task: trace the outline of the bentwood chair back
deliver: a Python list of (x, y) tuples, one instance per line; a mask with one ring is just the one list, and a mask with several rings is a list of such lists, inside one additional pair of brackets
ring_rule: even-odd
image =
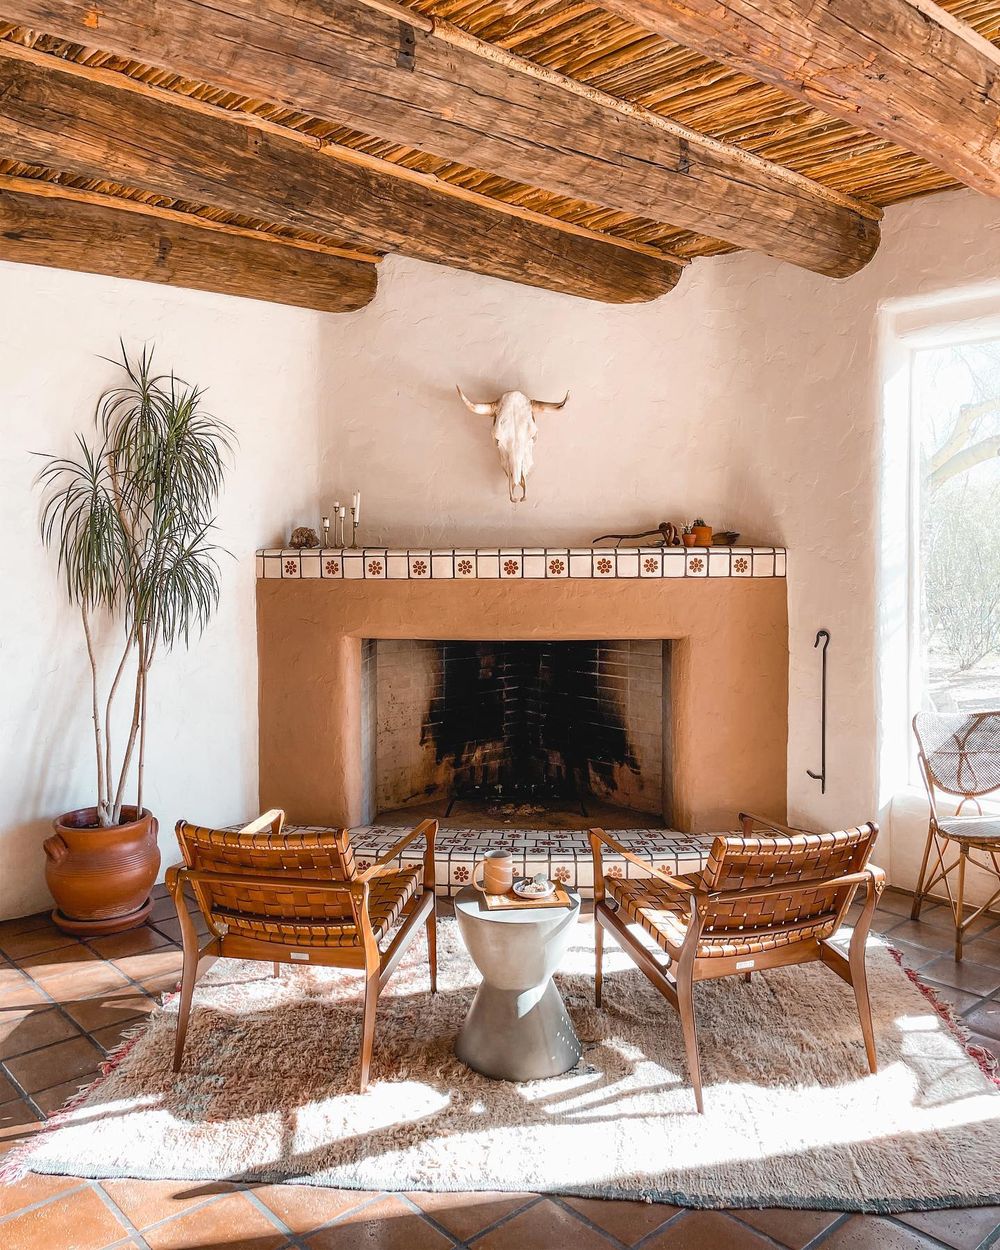
[[(370, 1075), (377, 997), (421, 923), (426, 925), (432, 992), (436, 987), (436, 918), (434, 849), (437, 821), (425, 821), (404, 836), (365, 872), (358, 871), (347, 829), (283, 829), (284, 813), (274, 809), (241, 830), (221, 830), (180, 821), (175, 828), (184, 863), (168, 870), (167, 880), (181, 923), (184, 957), (174, 1062), (175, 1072), (181, 1065), (195, 984), (206, 968), (220, 956), (271, 962), (277, 976), (283, 963), (359, 969), (365, 977), (359, 1086), (363, 1093)], [(209, 928), (209, 939), (201, 949), (185, 897), (188, 884)], [(396, 861), (405, 847), (422, 836), (426, 842), (422, 867), (405, 868)]]

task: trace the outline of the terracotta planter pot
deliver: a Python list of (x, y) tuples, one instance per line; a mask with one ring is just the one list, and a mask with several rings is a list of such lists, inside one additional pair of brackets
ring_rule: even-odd
[(693, 547), (696, 543), (696, 535), (693, 533), (681, 535), (684, 547)]
[(55, 834), (44, 842), (47, 884), (57, 905), (52, 919), (62, 930), (77, 934), (115, 933), (142, 924), (151, 909), (150, 893), (159, 868), (160, 856), (156, 841), (158, 822), (147, 810), (137, 819), (134, 806), (122, 809), (127, 822), (110, 828), (98, 827), (95, 808), (87, 808), (64, 814), (53, 822)]
[(713, 531), (711, 526), (694, 526), (693, 529), (695, 541), (694, 545), (701, 546), (711, 546), (713, 539)]

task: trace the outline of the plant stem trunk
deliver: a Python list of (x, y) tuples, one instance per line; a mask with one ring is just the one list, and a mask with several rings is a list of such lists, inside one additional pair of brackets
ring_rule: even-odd
[(139, 729), (142, 697), (142, 681), (144, 670), (145, 641), (141, 629), (137, 631), (138, 647), (138, 656), (131, 728), (114, 797), (113, 819), (115, 823), (120, 823), (123, 796)]
[(92, 713), (94, 728), (97, 768), (97, 814), (100, 825), (106, 827), (110, 822), (108, 815), (107, 790), (101, 724), (98, 703), (97, 667), (87, 605), (84, 601), (81, 605), (81, 613), (91, 671), (92, 703)]
[(134, 642), (134, 636), (130, 633), (126, 642), (126, 647), (115, 674), (106, 703), (105, 714), (106, 775), (109, 779), (113, 774), (112, 752), (112, 706)]

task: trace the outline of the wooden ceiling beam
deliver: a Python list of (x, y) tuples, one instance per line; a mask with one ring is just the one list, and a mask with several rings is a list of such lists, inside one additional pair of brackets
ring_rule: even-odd
[(9, 158), (88, 178), (109, 180), (172, 198), (227, 210), (337, 238), (347, 244), (387, 251), (602, 301), (619, 303), (647, 301), (673, 289), (686, 262), (638, 245), (624, 243), (456, 189), (431, 178), (293, 132), (244, 113), (236, 113), (143, 85), (121, 74), (66, 62), (47, 54), (0, 42), (0, 151)]
[(356, 0), (148, 0), (101, 0), (100, 4), (45, 0), (8, 0), (4, 16), (34, 28), (327, 119), (399, 143), (554, 192), (661, 221), (760, 251), (834, 277), (853, 274), (870, 259), (879, 242), (878, 213), (774, 164), (680, 126), (478, 40), (452, 26), (405, 13), (409, 26), (382, 0), (377, 11)]
[(929, 0), (769, 0), (764, 5), (757, 0), (602, 0), (606, 7), (645, 28), (698, 51), (921, 156), (962, 183), (993, 196), (1000, 195), (1000, 51), (968, 25)]
[(354, 311), (367, 305), (376, 293), (376, 266), (264, 236), (249, 237), (249, 233), (191, 219), (180, 222), (181, 214), (168, 215), (131, 202), (108, 205), (112, 197), (102, 197), (42, 182), (0, 177), (0, 259), (222, 293), (329, 312)]

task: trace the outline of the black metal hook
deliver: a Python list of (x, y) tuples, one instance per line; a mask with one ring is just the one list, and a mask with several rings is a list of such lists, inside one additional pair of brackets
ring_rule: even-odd
[(821, 782), (821, 794), (825, 794), (827, 766), (826, 740), (827, 736), (827, 651), (831, 637), (829, 629), (821, 628), (817, 632), (814, 644), (814, 649), (819, 646), (822, 638), (821, 710), (821, 769), (819, 774), (807, 768), (806, 773), (811, 778)]

